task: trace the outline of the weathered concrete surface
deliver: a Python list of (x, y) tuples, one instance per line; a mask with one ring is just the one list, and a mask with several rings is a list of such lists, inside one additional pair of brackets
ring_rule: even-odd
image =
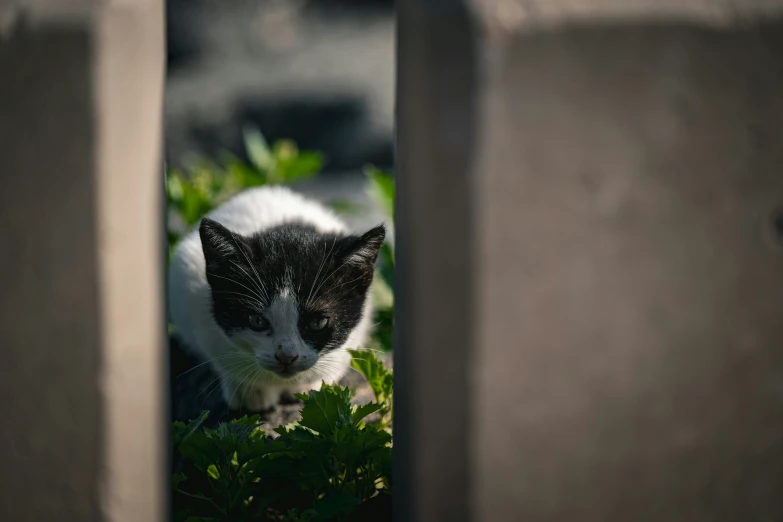
[(476, 181), (480, 254), (476, 379), (475, 510), (481, 520), (512, 520), (507, 513), (524, 520), (635, 520), (777, 520), (783, 516), (780, 494), (783, 483), (783, 262), (780, 251), (765, 238), (783, 198), (783, 102), (779, 95), (783, 86), (783, 41), (773, 36), (782, 26), (724, 31), (685, 27), (574, 28), (517, 40), (509, 49), (486, 94), (486, 133)]
[[(676, 10), (647, 24), (641, 16), (564, 16), (577, 11), (563, 7), (559, 25), (530, 23), (499, 38), (477, 11), (468, 12), (457, 3), (399, 3), (398, 240), (396, 455), (397, 520), (588, 521), (770, 521), (783, 519), (783, 320), (783, 261), (782, 254), (783, 150), (783, 22), (759, 17), (750, 1), (736, 24), (728, 16), (721, 24)], [(620, 12), (627, 3), (602, 2)]]
[(632, 0), (625, 1), (611, 0), (467, 0), (473, 11), (479, 18), (485, 30), (518, 31), (534, 31), (577, 23), (613, 23), (690, 22), (701, 26), (710, 25), (727, 27), (743, 21), (752, 21), (764, 17), (780, 16), (783, 12), (783, 4), (778, 0)]
[(8, 398), (0, 435), (0, 451), (4, 465), (0, 521), (74, 520), (161, 521), (166, 517), (167, 494), (163, 292), (161, 282), (164, 263), (160, 155), (163, 73), (162, 3), (156, 0), (129, 2), (31, 2), (16, 6), (2, 5), (0, 48), (0, 218), (5, 233), (0, 255), (0, 341), (6, 362), (0, 392)]

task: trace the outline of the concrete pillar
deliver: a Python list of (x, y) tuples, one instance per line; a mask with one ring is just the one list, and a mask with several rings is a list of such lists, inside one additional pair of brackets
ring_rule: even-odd
[(493, 0), (462, 2), (402, 0), (398, 4), (398, 142), (396, 402), (396, 520), (413, 521), (771, 521), (783, 519), (783, 195), (783, 1), (539, 1)]
[(161, 0), (106, 0), (99, 2), (32, 2), (0, 5), (0, 222), (3, 232), (0, 253), (0, 341), (3, 362), (0, 394), (4, 399), (3, 420), (0, 424), (0, 454), (3, 465), (0, 521), (81, 521), (156, 522), (165, 519), (168, 494), (164, 381), (163, 228), (160, 149), (164, 67), (163, 8)]

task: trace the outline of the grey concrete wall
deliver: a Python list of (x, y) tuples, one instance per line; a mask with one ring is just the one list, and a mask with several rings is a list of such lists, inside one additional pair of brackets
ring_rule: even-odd
[(4, 466), (0, 502), (0, 521), (161, 521), (166, 516), (167, 496), (165, 437), (164, 354), (162, 196), (160, 153), (164, 55), (162, 1), (145, 0), (133, 2), (36, 2), (0, 7), (0, 219), (4, 231), (0, 259), (0, 342), (4, 359), (0, 389), (5, 404), (0, 430), (0, 452)]
[(474, 2), (410, 2), (399, 2), (397, 329), (396, 519), (402, 521), (770, 521), (783, 519), (783, 260), (781, 256), (783, 187), (783, 18), (777, 18), (782, 2)]

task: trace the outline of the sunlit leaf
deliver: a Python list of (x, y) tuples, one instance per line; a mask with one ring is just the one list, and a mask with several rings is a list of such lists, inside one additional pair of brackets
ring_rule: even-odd
[(259, 170), (264, 171), (268, 171), (274, 167), (274, 159), (266, 140), (260, 131), (252, 126), (248, 125), (243, 128), (243, 139), (246, 152), (252, 164)]
[(390, 219), (394, 219), (394, 212), (395, 190), (394, 178), (389, 174), (382, 171), (372, 166), (366, 166), (365, 172), (369, 179), (369, 194), (373, 200), (379, 207)]

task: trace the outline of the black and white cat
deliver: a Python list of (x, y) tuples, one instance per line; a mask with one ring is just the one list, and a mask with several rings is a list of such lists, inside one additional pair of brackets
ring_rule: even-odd
[(333, 213), (320, 204), (283, 187), (262, 187), (242, 192), (203, 217), (197, 228), (184, 237), (173, 256), (169, 273), (169, 312), (176, 334), (188, 350), (211, 364), (220, 377), (223, 396), (231, 409), (265, 410), (273, 406), (283, 394), (301, 392), (339, 380), (350, 367), (350, 355), (346, 350), (362, 348), (370, 334), (372, 309), (368, 293), (374, 274), (374, 265), (385, 236), (383, 224), (360, 236), (350, 234), (345, 224)]

